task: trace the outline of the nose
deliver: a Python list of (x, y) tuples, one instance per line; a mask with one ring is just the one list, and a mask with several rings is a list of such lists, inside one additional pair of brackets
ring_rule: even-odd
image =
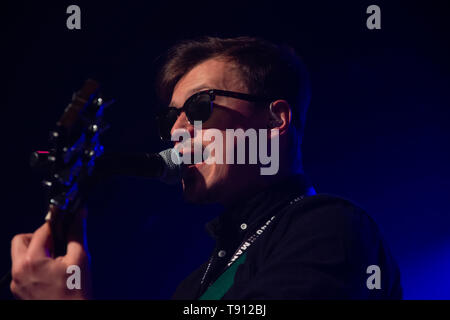
[(171, 129), (171, 136), (175, 130), (179, 129), (183, 129), (189, 132), (191, 138), (193, 137), (194, 133), (194, 126), (190, 124), (189, 120), (188, 120), (186, 115), (184, 111), (178, 116), (178, 117)]

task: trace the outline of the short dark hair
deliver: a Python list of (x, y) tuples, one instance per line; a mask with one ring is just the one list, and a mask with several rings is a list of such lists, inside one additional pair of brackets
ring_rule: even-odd
[(226, 38), (210, 37), (203, 37), (198, 39), (181, 41), (169, 49), (165, 61), (160, 70), (157, 79), (157, 93), (162, 103), (167, 105), (170, 101), (176, 83), (187, 73), (197, 65), (211, 58), (221, 57), (229, 59), (238, 66), (245, 84), (250, 94), (278, 99), (284, 99), (290, 104), (292, 111), (292, 123), (297, 130), (297, 135), (302, 136), (308, 106), (310, 98), (310, 85), (309, 76), (304, 64), (291, 47), (284, 45), (277, 45), (259, 38), (249, 37)]

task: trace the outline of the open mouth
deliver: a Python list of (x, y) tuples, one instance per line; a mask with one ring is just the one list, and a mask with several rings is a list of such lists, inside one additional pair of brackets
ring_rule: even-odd
[[(197, 167), (206, 164), (205, 162), (210, 156), (210, 154), (204, 145), (203, 147), (203, 144), (200, 150), (196, 150), (192, 148), (186, 152), (184, 152), (183, 148), (180, 152), (180, 156), (183, 164), (188, 168), (193, 167)], [(197, 149), (199, 149), (198, 146)]]
[(199, 162), (187, 165), (187, 168), (198, 167), (200, 167), (206, 164), (206, 162), (202, 161), (203, 162)]
[(199, 161), (201, 162), (197, 162), (185, 165), (186, 168), (188, 169), (195, 168), (199, 168), (207, 164), (206, 163), (205, 161)]

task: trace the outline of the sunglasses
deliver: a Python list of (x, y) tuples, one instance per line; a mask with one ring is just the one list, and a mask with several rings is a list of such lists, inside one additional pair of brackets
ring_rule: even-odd
[(194, 121), (200, 121), (203, 123), (209, 119), (212, 113), (215, 97), (218, 96), (230, 97), (251, 102), (270, 102), (270, 99), (253, 95), (229, 91), (213, 89), (210, 89), (201, 91), (194, 94), (186, 100), (184, 104), (181, 108), (171, 107), (164, 108), (158, 113), (157, 118), (159, 129), (159, 133), (162, 140), (167, 141), (171, 141), (171, 130), (177, 119), (182, 112), (185, 112), (187, 118), (190, 124), (194, 125)]

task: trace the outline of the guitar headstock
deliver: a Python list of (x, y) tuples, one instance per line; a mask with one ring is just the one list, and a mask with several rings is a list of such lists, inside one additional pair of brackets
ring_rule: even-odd
[[(61, 246), (60, 251), (64, 251), (66, 230), (71, 221), (82, 205), (93, 173), (96, 161), (103, 154), (103, 147), (100, 143), (100, 136), (108, 127), (103, 118), (105, 108), (114, 101), (105, 102), (101, 96), (99, 84), (93, 80), (89, 79), (84, 84), (81, 89), (73, 94), (72, 100), (65, 109), (54, 130), (50, 132), (48, 151), (37, 151), (32, 153), (30, 162), (33, 167), (45, 167), (48, 173), (43, 183), (48, 188), (49, 194), (48, 200), (49, 208), (46, 218), (51, 224), (54, 237), (54, 246)], [(60, 255), (65, 252), (59, 252), (55, 255)]]

